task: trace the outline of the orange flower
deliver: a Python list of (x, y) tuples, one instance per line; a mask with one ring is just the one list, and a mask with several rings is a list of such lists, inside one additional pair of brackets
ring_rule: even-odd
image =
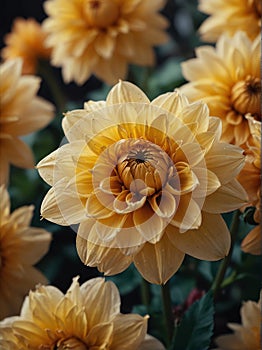
[(22, 74), (36, 74), (38, 61), (40, 59), (49, 59), (51, 50), (49, 48), (45, 47), (44, 42), (46, 38), (46, 33), (44, 33), (40, 24), (30, 17), (30, 19), (16, 18), (13, 25), (11, 33), (7, 34), (4, 39), (6, 45), (1, 52), (2, 56), (5, 60), (19, 57), (23, 59), (23, 63)]
[(91, 279), (80, 286), (77, 282), (78, 278), (74, 278), (71, 286), (65, 295), (54, 286), (38, 286), (36, 291), (29, 293), (24, 302), (20, 316), (7, 319), (0, 323), (0, 339), (5, 341), (5, 350), (46, 349), (59, 349), (98, 350), (102, 349), (123, 350), (141, 350), (145, 349), (156, 350), (164, 350), (163, 345), (156, 339), (146, 334), (148, 316), (143, 317), (136, 314), (120, 314), (120, 297), (116, 286), (111, 282), (107, 282), (102, 278)]
[(34, 76), (21, 76), (22, 64), (22, 59), (16, 59), (7, 61), (0, 66), (0, 92), (1, 96), (0, 123), (0, 147), (1, 151), (0, 162), (0, 183), (7, 183), (9, 174), (9, 165), (12, 164), (19, 167), (26, 168), (33, 167), (34, 163), (33, 155), (31, 150), (19, 137), (40, 129), (47, 125), (53, 117), (53, 106), (48, 102), (41, 98), (36, 96), (40, 83), (40, 79)]
[(261, 317), (261, 296), (260, 299), (257, 303), (253, 301), (244, 302), (241, 308), (240, 313), (241, 313), (242, 325), (233, 323), (229, 323), (228, 327), (235, 332), (233, 334), (220, 336), (216, 340), (216, 342), (219, 347), (220, 348), (215, 350), (236, 350), (234, 349), (243, 350), (260, 350), (261, 348)]
[(262, 244), (261, 229), (260, 220), (261, 222), (260, 214), (261, 210), (260, 206), (261, 200), (261, 122), (256, 121), (251, 117), (247, 117), (249, 124), (252, 137), (249, 141), (244, 147), (246, 155), (246, 160), (245, 165), (238, 177), (239, 181), (246, 190), (249, 197), (249, 206), (253, 206), (257, 208), (254, 214), (254, 221), (260, 224), (253, 229), (252, 229), (242, 242), (242, 251), (253, 254), (258, 255), (262, 254)]
[(207, 103), (210, 110), (210, 114), (222, 118), (223, 130), (222, 139), (235, 144), (240, 145), (247, 141), (250, 134), (248, 123), (245, 115), (248, 113), (252, 114), (257, 120), (261, 120), (260, 97), (261, 93), (260, 70), (260, 51), (261, 49), (260, 36), (256, 38), (253, 42), (248, 39), (245, 33), (241, 32), (237, 32), (234, 37), (221, 36), (218, 41), (215, 48), (208, 46), (203, 46), (196, 49), (197, 58), (194, 58), (182, 63), (182, 68), (185, 78), (191, 82), (182, 86), (181, 91), (186, 94), (191, 101), (201, 100)]
[(254, 39), (261, 32), (261, 0), (199, 0), (199, 10), (211, 16), (204, 21), (199, 30), (201, 36), (204, 41), (215, 42), (221, 34), (225, 33), (231, 36), (234, 35), (237, 30), (241, 30), (247, 33), (250, 39)]
[(185, 97), (176, 92), (164, 94), (150, 102), (144, 93), (136, 86), (127, 82), (120, 82), (109, 92), (106, 101), (92, 102), (85, 103), (85, 109), (68, 112), (63, 121), (63, 127), (69, 143), (50, 154), (37, 165), (40, 174), (46, 182), (53, 186), (47, 194), (42, 204), (41, 212), (44, 217), (53, 222), (63, 225), (80, 224), (77, 237), (77, 246), (79, 254), (85, 265), (96, 266), (107, 274), (115, 274), (125, 270), (133, 261), (144, 278), (153, 283), (164, 283), (175, 273), (182, 263), (185, 253), (204, 260), (219, 260), (227, 254), (230, 244), (230, 235), (220, 213), (233, 210), (244, 204), (246, 194), (235, 178), (242, 167), (244, 160), (241, 149), (235, 146), (220, 142), (221, 124), (218, 118), (209, 117), (207, 106), (201, 103), (189, 104)]
[(154, 55), (153, 46), (164, 43), (167, 39), (166, 29), (167, 23), (166, 19), (158, 13), (164, 6), (165, 0), (70, 0), (49, 0), (44, 3), (44, 8), (49, 17), (44, 23), (44, 27), (49, 34), (47, 43), (52, 49), (52, 64), (62, 68), (63, 78), (67, 83), (73, 80), (78, 84), (82, 84), (93, 74), (108, 84), (114, 84), (121, 78), (125, 78), (127, 74), (127, 64), (135, 64), (145, 66), (150, 66), (154, 64)]
[(46, 283), (45, 277), (35, 268), (32, 265), (36, 264), (47, 251), (49, 247), (51, 236), (48, 232), (42, 229), (29, 226), (32, 216), (33, 206), (24, 206), (10, 213), (10, 202), (8, 193), (2, 185), (0, 188), (0, 196), (1, 200), (0, 207), (0, 319), (18, 313), (22, 304), (24, 298), (28, 291), (38, 283)]

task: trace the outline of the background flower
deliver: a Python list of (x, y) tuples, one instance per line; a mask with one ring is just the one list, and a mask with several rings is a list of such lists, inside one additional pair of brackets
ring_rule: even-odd
[(19, 311), (25, 296), (28, 292), (30, 288), (34, 288), (37, 283), (46, 283), (46, 279), (39, 270), (33, 267), (48, 250), (51, 238), (51, 235), (46, 230), (29, 226), (33, 213), (33, 206), (24, 206), (10, 213), (10, 202), (8, 193), (2, 185), (0, 191), (1, 202), (0, 205), (0, 319), (9, 316), (17, 314)]
[(1, 54), (4, 60), (20, 57), (23, 61), (22, 74), (36, 74), (37, 70), (38, 61), (41, 59), (49, 59), (51, 50), (45, 46), (44, 42), (46, 38), (46, 34), (42, 29), (41, 25), (33, 18), (26, 19), (20, 18), (16, 18), (13, 24), (12, 31), (6, 35), (4, 39), (6, 46), (2, 49)]
[(261, 93), (260, 70), (260, 55), (261, 45), (259, 36), (253, 41), (249, 40), (244, 32), (238, 32), (231, 38), (225, 36), (221, 36), (218, 41), (215, 48), (208, 46), (203, 46), (196, 49), (196, 58), (194, 58), (182, 63), (182, 70), (185, 77), (190, 82), (181, 87), (181, 91), (186, 94), (190, 101), (202, 100), (207, 103), (210, 110), (210, 114), (221, 118), (223, 125), (222, 139), (235, 144), (240, 145), (247, 141), (250, 134), (248, 123), (245, 114), (250, 113), (256, 120), (261, 120), (260, 97)]
[(253, 301), (244, 302), (242, 307), (240, 311), (241, 315), (242, 324), (229, 323), (228, 327), (235, 332), (233, 334), (225, 335), (221, 336), (216, 339), (216, 342), (219, 347), (220, 348), (216, 350), (233, 350), (237, 348), (240, 350), (257, 350), (261, 349), (261, 296), (260, 299), (257, 303)]
[(221, 34), (227, 33), (231, 36), (238, 30), (246, 32), (250, 39), (254, 39), (261, 32), (261, 0), (255, 0), (199, 0), (199, 10), (209, 15), (210, 15), (202, 24), (199, 29), (200, 34), (203, 40), (206, 41), (215, 42)]
[(15, 59), (7, 61), (0, 66), (0, 90), (1, 98), (0, 121), (1, 132), (0, 133), (0, 147), (1, 151), (0, 164), (0, 183), (8, 183), (9, 169), (10, 164), (24, 168), (28, 168), (33, 167), (34, 163), (33, 155), (31, 150), (19, 137), (25, 135), (44, 127), (52, 120), (54, 112), (52, 104), (40, 97), (36, 96), (40, 83), (40, 79), (34, 76), (21, 76), (22, 66), (22, 59)]
[(41, 212), (44, 217), (53, 222), (63, 225), (79, 224), (77, 243), (78, 253), (85, 264), (96, 267), (107, 274), (114, 274), (125, 270), (133, 260), (137, 268), (144, 278), (154, 283), (165, 283), (177, 270), (181, 264), (186, 253), (198, 258), (208, 260), (218, 260), (228, 253), (230, 237), (227, 227), (219, 214), (240, 207), (245, 199), (245, 193), (235, 178), (242, 166), (244, 159), (240, 148), (219, 141), (221, 129), (219, 118), (210, 118), (206, 105), (201, 103), (189, 104), (186, 98), (176, 92), (164, 94), (150, 102), (144, 93), (132, 83), (120, 82), (109, 92), (106, 101), (85, 103), (85, 109), (68, 112), (63, 121), (63, 128), (69, 142), (42, 160), (37, 166), (40, 174), (46, 182), (53, 186), (47, 194), (42, 204)]
[[(120, 314), (120, 296), (116, 287), (112, 282), (106, 282), (101, 278), (92, 279), (79, 286), (75, 277), (72, 284), (65, 295), (54, 286), (40, 286), (25, 299), (20, 316), (0, 324), (0, 335), (10, 340), (12, 347), (5, 350), (46, 348), (67, 349), (72, 348), (80, 350), (90, 349), (139, 350), (146, 349), (149, 344), (151, 350), (164, 350), (163, 345), (156, 339), (146, 334), (148, 316), (143, 317), (136, 314)], [(14, 346), (14, 336), (16, 340), (16, 346)]]
[(64, 81), (68, 83), (73, 80), (78, 84), (82, 84), (93, 74), (108, 84), (116, 83), (119, 78), (125, 78), (127, 74), (127, 65), (132, 63), (144, 66), (150, 66), (154, 64), (154, 55), (153, 46), (164, 43), (167, 39), (166, 32), (167, 20), (158, 13), (163, 8), (165, 1), (161, 0), (89, 0), (85, 1), (79, 0), (68, 1), (64, 0), (49, 0), (44, 3), (44, 7), (49, 17), (44, 23), (44, 27), (49, 35), (47, 41), (48, 46), (52, 47), (52, 64), (62, 68)]
[(253, 117), (248, 117), (249, 125), (252, 137), (249, 140), (244, 147), (246, 155), (246, 159), (244, 168), (241, 171), (238, 177), (239, 181), (246, 190), (249, 197), (249, 206), (254, 206), (256, 209), (254, 213), (254, 221), (260, 224), (250, 231), (243, 241), (241, 246), (243, 251), (251, 254), (260, 255), (262, 252), (262, 246), (261, 227), (260, 223), (261, 219), (261, 122), (256, 121)]

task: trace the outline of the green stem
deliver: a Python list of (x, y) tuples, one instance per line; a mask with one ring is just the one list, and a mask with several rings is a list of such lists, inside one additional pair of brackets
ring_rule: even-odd
[(65, 107), (66, 101), (65, 97), (63, 94), (62, 89), (58, 82), (58, 80), (54, 75), (54, 73), (51, 66), (50, 66), (48, 62), (41, 60), (40, 60), (37, 67), (38, 73), (44, 80), (48, 86), (49, 89), (56, 105), (58, 112), (61, 113), (65, 111)]
[(150, 285), (146, 280), (142, 279), (141, 286), (141, 296), (143, 305), (145, 305), (147, 309), (147, 312), (149, 312), (150, 302)]
[(238, 210), (234, 212), (234, 213), (230, 229), (231, 235), (231, 244), (230, 249), (228, 254), (222, 261), (220, 265), (215, 279), (211, 287), (211, 289), (213, 292), (214, 298), (216, 297), (219, 290), (224, 279), (226, 272), (231, 260), (233, 249), (239, 226), (239, 218), (240, 214), (239, 210)]
[(162, 298), (163, 308), (163, 314), (165, 322), (167, 337), (167, 347), (169, 347), (172, 339), (174, 325), (172, 311), (172, 306), (170, 292), (169, 283), (168, 281), (165, 285), (161, 285)]

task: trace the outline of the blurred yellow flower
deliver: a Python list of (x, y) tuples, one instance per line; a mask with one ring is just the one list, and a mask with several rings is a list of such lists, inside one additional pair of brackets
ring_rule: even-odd
[(261, 227), (260, 223), (261, 219), (261, 122), (256, 121), (251, 117), (247, 117), (249, 124), (252, 137), (247, 143), (244, 148), (245, 149), (246, 157), (245, 165), (238, 177), (239, 181), (245, 189), (247, 193), (249, 198), (249, 202), (248, 206), (253, 206), (257, 208), (254, 214), (254, 221), (260, 224), (250, 231), (243, 241), (241, 246), (243, 251), (249, 253), (256, 255), (262, 254), (262, 246)]
[(181, 64), (184, 76), (190, 82), (181, 87), (181, 91), (186, 94), (190, 101), (202, 100), (207, 103), (210, 110), (210, 114), (221, 118), (223, 127), (222, 140), (240, 145), (247, 141), (250, 134), (248, 123), (245, 116), (248, 113), (252, 114), (257, 120), (261, 120), (261, 114), (260, 101), (261, 93), (260, 70), (260, 60), (261, 40), (259, 35), (252, 43), (247, 37), (245, 33), (241, 32), (237, 32), (234, 37), (221, 36), (218, 41), (215, 48), (211, 46), (203, 46), (196, 49), (196, 57)]
[(9, 316), (17, 314), (19, 311), (25, 296), (32, 287), (33, 289), (38, 282), (46, 283), (45, 277), (33, 265), (37, 263), (47, 251), (49, 247), (51, 236), (48, 232), (42, 229), (29, 226), (33, 213), (33, 206), (24, 206), (10, 213), (10, 202), (8, 193), (2, 185), (0, 188), (0, 279), (0, 319)]
[(57, 349), (100, 350), (105, 349), (124, 350), (164, 350), (163, 345), (156, 339), (146, 334), (148, 316), (143, 317), (136, 314), (120, 314), (120, 295), (115, 285), (111, 282), (107, 282), (102, 278), (92, 279), (79, 286), (78, 278), (74, 278), (72, 284), (65, 295), (59, 290), (52, 286), (38, 286), (36, 291), (29, 293), (25, 300), (19, 317), (4, 320), (0, 325), (0, 337), (6, 341), (6, 350), (43, 349)]
[(4, 60), (20, 57), (23, 61), (22, 74), (37, 74), (37, 68), (38, 60), (43, 59), (49, 59), (51, 51), (51, 49), (46, 47), (45, 46), (44, 42), (46, 38), (46, 34), (42, 29), (41, 25), (35, 20), (31, 18), (27, 19), (20, 18), (16, 18), (13, 24), (12, 31), (5, 36), (4, 41), (6, 45), (2, 50), (1, 54)]
[(182, 263), (185, 253), (204, 260), (217, 260), (223, 258), (228, 252), (230, 244), (230, 235), (220, 213), (233, 210), (244, 204), (246, 194), (235, 178), (244, 163), (243, 151), (238, 147), (220, 142), (221, 122), (219, 118), (209, 117), (208, 107), (202, 103), (189, 104), (185, 96), (175, 92), (162, 95), (151, 102), (139, 88), (129, 82), (121, 82), (112, 88), (105, 101), (94, 102), (90, 101), (85, 104), (85, 109), (68, 112), (63, 120), (63, 129), (69, 142), (43, 159), (37, 166), (40, 174), (45, 181), (52, 186), (42, 203), (41, 212), (46, 219), (61, 225), (80, 224), (77, 237), (78, 253), (85, 264), (96, 267), (107, 275), (119, 273), (127, 268), (133, 261), (144, 278), (153, 283), (164, 283), (175, 273)]
[(40, 129), (47, 125), (53, 117), (54, 111), (53, 105), (40, 97), (36, 96), (40, 83), (40, 78), (33, 76), (21, 76), (22, 64), (22, 59), (8, 60), (4, 63), (0, 65), (0, 93), (1, 97), (0, 106), (0, 148), (1, 152), (0, 157), (0, 183), (8, 183), (9, 169), (10, 164), (24, 168), (28, 168), (33, 167), (34, 163), (33, 155), (31, 150), (19, 137)]
[(161, 0), (49, 0), (44, 3), (45, 10), (49, 17), (44, 22), (44, 27), (48, 34), (47, 44), (52, 48), (52, 64), (62, 68), (65, 83), (72, 81), (82, 85), (93, 74), (108, 84), (113, 84), (126, 77), (128, 64), (135, 64), (145, 66), (152, 66), (155, 60), (153, 46), (164, 43), (167, 39), (166, 29), (168, 21), (158, 12), (164, 7), (165, 1)]
[(246, 32), (250, 39), (254, 39), (261, 32), (261, 0), (199, 0), (199, 10), (209, 15), (210, 15), (202, 24), (199, 29), (202, 40), (210, 42), (215, 42), (221, 34), (227, 34), (231, 36), (238, 30)]
[(228, 326), (235, 333), (226, 335), (220, 336), (216, 339), (216, 344), (220, 347), (215, 350), (236, 350), (234, 349), (243, 350), (260, 350), (261, 348), (261, 296), (260, 299), (257, 303), (253, 301), (244, 302), (242, 307), (240, 311), (242, 324), (229, 323)]

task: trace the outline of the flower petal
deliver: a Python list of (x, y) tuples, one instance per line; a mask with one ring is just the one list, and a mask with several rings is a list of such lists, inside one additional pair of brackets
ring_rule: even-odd
[(243, 240), (241, 244), (241, 248), (244, 252), (249, 253), (255, 255), (261, 255), (262, 253), (262, 244), (261, 227), (262, 226), (258, 225), (256, 227), (251, 230)]
[(155, 243), (160, 240), (161, 237), (163, 233), (163, 230), (165, 226), (165, 220), (156, 214), (148, 203), (146, 203), (143, 207), (139, 209), (134, 212), (133, 217), (134, 224), (136, 228), (140, 233), (145, 240), (152, 243)]
[(244, 161), (243, 150), (236, 146), (224, 143), (218, 143), (212, 147), (205, 157), (207, 168), (216, 174), (222, 184), (224, 184), (232, 180), (239, 172), (244, 165)]
[(199, 259), (204, 260), (213, 261), (218, 260), (224, 258), (228, 254), (230, 246), (231, 237), (228, 229), (224, 221), (220, 215), (202, 213), (202, 223), (200, 227), (196, 230), (189, 230), (183, 233), (179, 233), (177, 230), (173, 230), (173, 228), (170, 224), (166, 229), (167, 233), (170, 240), (176, 247), (187, 254)]
[(170, 223), (172, 225), (178, 228), (179, 228), (180, 232), (184, 232), (190, 229), (196, 229), (200, 227), (202, 219), (201, 210), (198, 203), (192, 198), (191, 194), (188, 194), (184, 195), (179, 198), (179, 202), (177, 210), (173, 218)]
[[(76, 245), (79, 256), (85, 265), (96, 267), (102, 272), (106, 275), (113, 275), (122, 272), (128, 268), (132, 261), (132, 257), (123, 254), (120, 249), (116, 248), (109, 248), (103, 245), (100, 245), (101, 242), (97, 238), (97, 244), (93, 244), (94, 239), (90, 238), (87, 240), (82, 238), (81, 233), (77, 235), (76, 241)], [(80, 227), (85, 225), (81, 223)]]
[(113, 87), (109, 93), (106, 100), (108, 106), (109, 105), (130, 102), (150, 103), (150, 102), (146, 95), (135, 85), (129, 82), (125, 81), (121, 81)]
[(147, 329), (147, 323), (149, 316), (142, 317), (142, 316), (135, 314), (118, 314), (113, 321), (115, 335), (116, 335), (113, 339), (111, 346), (112, 349), (119, 350), (126, 348), (127, 349), (137, 349), (138, 346), (142, 341), (145, 337)]
[(248, 198), (246, 192), (236, 179), (233, 180), (222, 186), (218, 188), (215, 192), (208, 196), (207, 196), (203, 205), (203, 210), (210, 213), (216, 214), (233, 211), (248, 203)]
[(146, 243), (139, 253), (134, 256), (134, 262), (136, 267), (144, 278), (151, 283), (160, 284), (165, 284), (172, 276), (178, 269), (181, 265), (184, 258), (184, 253), (177, 249), (170, 241), (167, 235), (164, 233), (162, 239), (158, 242), (154, 244)]

